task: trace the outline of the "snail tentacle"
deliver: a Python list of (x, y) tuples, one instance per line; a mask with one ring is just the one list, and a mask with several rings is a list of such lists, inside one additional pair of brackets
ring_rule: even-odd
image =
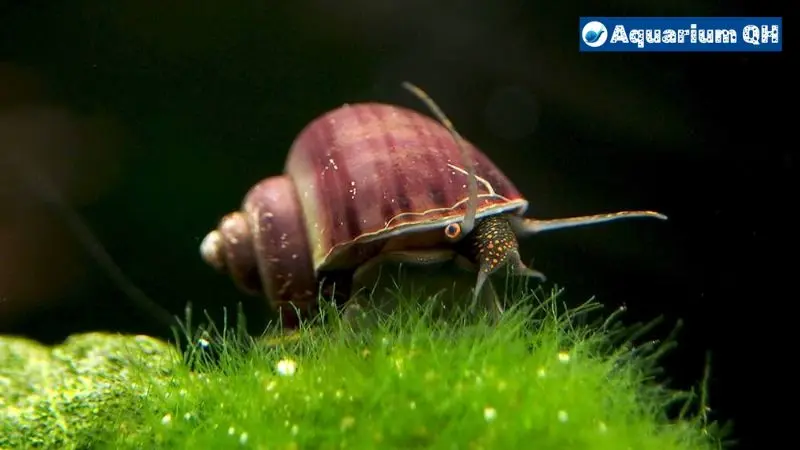
[(511, 222), (517, 235), (528, 235), (548, 231), (581, 226), (592, 225), (624, 219), (641, 218), (652, 218), (662, 220), (668, 220), (666, 215), (653, 211), (638, 210), (636, 211), (622, 211), (611, 213), (589, 215), (552, 219), (539, 219), (516, 217), (511, 217)]
[(467, 209), (463, 223), (460, 236), (466, 236), (472, 231), (475, 225), (475, 217), (477, 213), (478, 190), (476, 174), (474, 163), (465, 145), (465, 141), (450, 120), (429, 95), (420, 88), (409, 82), (403, 82), (403, 87), (410, 91), (423, 101), (440, 122), (445, 126), (452, 135), (458, 146), (462, 157), (462, 161), (468, 173), (468, 196)]

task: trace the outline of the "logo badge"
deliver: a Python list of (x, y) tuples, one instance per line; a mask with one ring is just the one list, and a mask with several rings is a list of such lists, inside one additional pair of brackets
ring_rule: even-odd
[(591, 21), (584, 26), (582, 30), (581, 35), (584, 43), (589, 46), (595, 48), (602, 46), (608, 40), (608, 32), (605, 26), (600, 21)]

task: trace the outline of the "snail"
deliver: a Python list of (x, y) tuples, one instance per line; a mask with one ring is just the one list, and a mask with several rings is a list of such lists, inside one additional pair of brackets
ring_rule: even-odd
[(388, 262), (421, 265), (453, 261), (477, 274), (473, 291), (475, 303), (489, 276), (504, 267), (516, 275), (544, 280), (544, 274), (524, 264), (520, 256), (517, 238), (545, 231), (639, 217), (665, 220), (667, 216), (653, 211), (629, 211), (545, 220), (524, 217), (529, 202), (501, 170), (483, 152), (462, 137), (434, 101), (418, 87), (407, 82), (402, 85), (426, 104), (437, 120), (407, 108), (381, 103), (346, 104), (316, 118), (299, 133), (289, 150), (283, 174), (262, 179), (249, 190), (239, 211), (227, 214), (199, 245), (204, 262), (229, 276), (243, 292), (266, 297), (273, 308), (283, 312), (284, 320), (292, 314), (309, 314), (317, 302), (320, 284), (325, 279), (336, 279), (347, 284), (375, 266)]

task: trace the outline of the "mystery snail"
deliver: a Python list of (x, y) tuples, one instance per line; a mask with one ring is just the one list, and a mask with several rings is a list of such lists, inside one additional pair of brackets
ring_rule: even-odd
[(507, 177), (484, 153), (462, 138), (436, 104), (418, 87), (404, 82), (405, 87), (425, 102), (439, 121), (403, 107), (378, 103), (348, 104), (323, 114), (308, 124), (295, 139), (288, 153), (284, 173), (261, 180), (247, 192), (240, 210), (224, 216), (217, 227), (206, 236), (199, 247), (203, 259), (213, 267), (228, 274), (243, 292), (266, 296), (272, 307), (280, 310), (285, 321), (297, 313), (308, 314), (316, 306), (320, 281), (327, 277), (351, 282), (371, 267), (387, 262), (421, 265), (452, 261), (477, 272), (474, 294), (476, 299), (492, 273), (505, 266), (517, 275), (545, 279), (542, 273), (526, 266), (519, 255), (517, 237), (545, 231), (635, 217), (667, 218), (654, 211), (629, 211), (545, 220), (523, 217), (530, 203)]

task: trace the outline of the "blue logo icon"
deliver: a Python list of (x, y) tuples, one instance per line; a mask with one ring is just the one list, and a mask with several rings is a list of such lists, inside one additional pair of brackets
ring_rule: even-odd
[(589, 46), (594, 48), (602, 46), (608, 40), (608, 33), (606, 27), (600, 21), (591, 21), (584, 26), (581, 32), (581, 35), (584, 43)]

